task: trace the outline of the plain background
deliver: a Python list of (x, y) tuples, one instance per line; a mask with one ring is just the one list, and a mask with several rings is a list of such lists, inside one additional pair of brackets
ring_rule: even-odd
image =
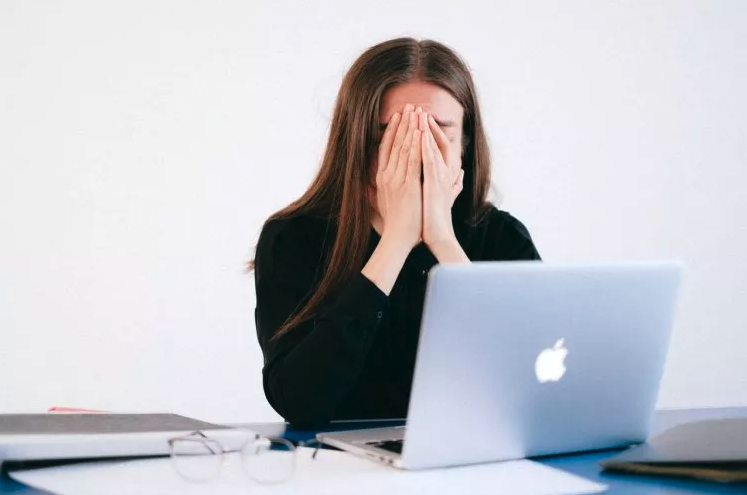
[(0, 9), (0, 411), (39, 411), (55, 404), (119, 410), (168, 410), (216, 421), (272, 420), (277, 417), (263, 398), (260, 374), (262, 359), (255, 337), (253, 279), (241, 272), (265, 217), (301, 194), (315, 172), (323, 149), (331, 110), (342, 75), (362, 49), (399, 34), (434, 38), (453, 46), (470, 64), (479, 90), (492, 147), (497, 184), (506, 200), (502, 206), (526, 223), (546, 260), (684, 259), (689, 267), (659, 403), (663, 407), (747, 405), (747, 361), (744, 357), (747, 316), (747, 225), (741, 217), (747, 206), (747, 3), (740, 0), (504, 2), (430, 0), (426, 2), (234, 1), (27, 2), (3, 0)]

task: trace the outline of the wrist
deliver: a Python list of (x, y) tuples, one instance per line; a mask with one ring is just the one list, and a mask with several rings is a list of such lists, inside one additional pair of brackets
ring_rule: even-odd
[(432, 253), (440, 263), (468, 263), (470, 261), (455, 236), (428, 244), (428, 247)]
[(407, 257), (414, 247), (414, 243), (403, 241), (401, 236), (397, 236), (392, 234), (389, 234), (385, 231), (382, 235), (379, 243), (379, 247), (388, 253), (398, 258), (402, 258), (403, 260)]
[(389, 236), (382, 236), (381, 240), (374, 251), (371, 257), (362, 270), (363, 275), (373, 282), (384, 294), (389, 295), (404, 264), (411, 249), (407, 247), (407, 244), (401, 242), (396, 238)]
[(435, 254), (436, 251), (440, 251), (451, 250), (457, 246), (461, 247), (458, 242), (456, 238), (455, 234), (451, 233), (450, 234), (441, 238), (435, 239), (426, 239), (425, 242), (429, 249)]

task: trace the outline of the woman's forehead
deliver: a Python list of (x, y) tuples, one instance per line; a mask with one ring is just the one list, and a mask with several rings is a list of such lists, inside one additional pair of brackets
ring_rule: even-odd
[(432, 115), (443, 123), (461, 124), (463, 116), (463, 108), (455, 98), (447, 91), (440, 87), (433, 84), (420, 82), (410, 82), (393, 87), (386, 91), (381, 101), (379, 118), (381, 122), (387, 122), (394, 112), (401, 112), (406, 104), (412, 104), (416, 107), (421, 106), (424, 111)]

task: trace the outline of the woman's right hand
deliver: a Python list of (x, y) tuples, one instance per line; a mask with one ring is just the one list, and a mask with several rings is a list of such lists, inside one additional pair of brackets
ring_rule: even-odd
[(408, 252), (421, 241), (422, 233), (422, 192), (421, 175), (422, 165), (419, 123), (420, 109), (416, 112), (413, 105), (407, 104), (404, 109), (403, 114), (395, 113), (390, 119), (379, 146), (378, 167), (376, 179), (378, 211), (383, 220), (382, 240), (400, 246)]

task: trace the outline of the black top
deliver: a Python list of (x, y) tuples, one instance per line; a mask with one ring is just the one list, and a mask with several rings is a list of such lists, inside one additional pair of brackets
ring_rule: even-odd
[[(404, 418), (407, 412), (428, 271), (438, 262), (424, 244), (418, 245), (409, 255), (389, 297), (359, 271), (341, 291), (324, 304), (320, 315), (274, 340), (270, 339), (290, 315), (301, 308), (320, 281), (324, 262), (334, 242), (336, 222), (307, 216), (270, 221), (263, 227), (258, 243), (255, 261), (256, 305), (255, 316), (258, 339), (264, 355), (263, 381), (266, 397), (274, 409), (296, 427), (316, 427), (335, 419), (361, 419)], [(523, 260), (540, 260), (539, 255), (525, 226), (510, 214), (492, 207), (490, 211), (476, 227), (454, 223), (455, 235), (471, 261)], [(367, 260), (381, 239), (372, 229)]]

